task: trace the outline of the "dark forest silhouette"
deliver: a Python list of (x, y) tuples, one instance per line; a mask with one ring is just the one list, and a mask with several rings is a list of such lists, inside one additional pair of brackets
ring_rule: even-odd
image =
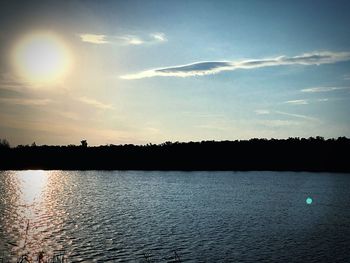
[(308, 171), (350, 172), (349, 152), (350, 146), (350, 139), (342, 136), (337, 139), (325, 139), (319, 136), (315, 138), (263, 139), (254, 139), (237, 141), (208, 141), (183, 143), (179, 142), (167, 142), (160, 144), (134, 145), (130, 144), (122, 145), (112, 145), (89, 147), (86, 140), (81, 140), (81, 145), (55, 146), (38, 146), (34, 143), (30, 146), (21, 145), (11, 148), (7, 140), (0, 140), (0, 169), (49, 169), (72, 170), (205, 170), (239, 170)]

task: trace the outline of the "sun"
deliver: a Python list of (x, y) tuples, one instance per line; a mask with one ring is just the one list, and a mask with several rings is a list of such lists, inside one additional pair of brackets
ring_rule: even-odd
[(69, 72), (72, 60), (69, 50), (62, 40), (57, 36), (49, 32), (37, 32), (35, 33), (31, 33), (21, 38), (15, 46), (13, 54), (13, 60), (17, 73), (26, 80), (35, 83), (41, 83), (46, 84), (62, 80), (65, 75)]

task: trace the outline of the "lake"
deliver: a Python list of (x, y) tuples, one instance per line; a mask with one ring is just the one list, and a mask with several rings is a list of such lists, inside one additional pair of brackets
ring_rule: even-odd
[(133, 171), (0, 171), (0, 257), (6, 262), (14, 262), (22, 255), (27, 254), (29, 258), (35, 258), (38, 252), (43, 251), (46, 258), (64, 252), (68, 262), (90, 261), (109, 262), (175, 262), (180, 258), (181, 262), (350, 262), (350, 175), (344, 174), (289, 172), (183, 172)]

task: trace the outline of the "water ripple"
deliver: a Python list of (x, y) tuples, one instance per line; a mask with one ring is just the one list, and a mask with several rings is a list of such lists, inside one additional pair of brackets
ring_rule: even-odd
[[(184, 262), (345, 262), (350, 259), (350, 192), (350, 176), (340, 174), (248, 172), (243, 173), (223, 172), (116, 172), (35, 171), (2, 171), (0, 175), (0, 255), (5, 261), (14, 262), (24, 253), (33, 259), (41, 250), (48, 256), (64, 251), (69, 262), (145, 262), (145, 258), (158, 262), (176, 262), (177, 256)], [(305, 200), (310, 194), (315, 202), (311, 205), (306, 205)]]

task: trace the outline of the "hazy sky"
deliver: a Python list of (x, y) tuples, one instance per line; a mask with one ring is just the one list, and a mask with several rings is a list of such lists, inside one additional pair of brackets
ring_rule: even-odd
[[(0, 138), (7, 138), (12, 145), (23, 144), (79, 144), (81, 139), (87, 139), (90, 145), (129, 143), (158, 143), (166, 141), (234, 140), (255, 137), (275, 138), (321, 136), (327, 137), (350, 136), (350, 1), (143, 1), (136, 1), (8, 1), (1, 1), (0, 13)], [(19, 62), (14, 62), (13, 55), (16, 48), (26, 36), (34, 35), (38, 32), (48, 32), (59, 39), (69, 55), (70, 65), (59, 78), (42, 84), (18, 73)], [(28, 63), (38, 62), (54, 55), (41, 46), (39, 37), (39, 50), (27, 55), (32, 59)]]

